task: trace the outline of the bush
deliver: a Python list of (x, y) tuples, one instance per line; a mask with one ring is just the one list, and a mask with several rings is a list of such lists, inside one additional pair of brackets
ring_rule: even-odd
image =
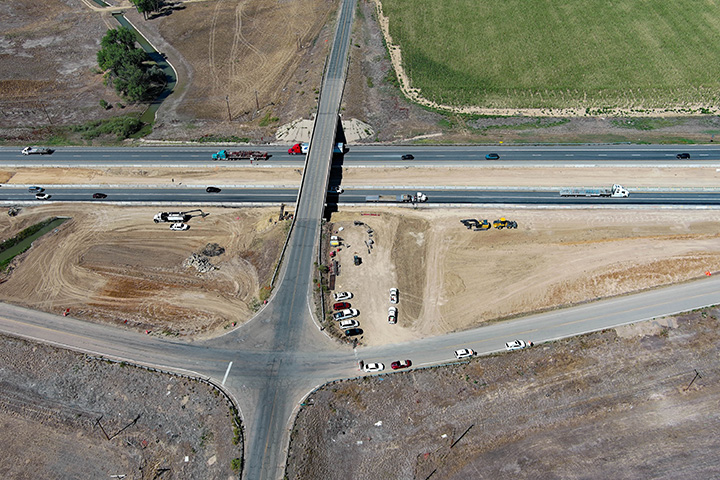
[(113, 107), (106, 101), (107, 100), (101, 99), (99, 102), (100, 106), (104, 109), (107, 110)]
[(240, 473), (242, 469), (243, 465), (243, 463), (242, 459), (238, 458), (234, 458), (231, 462), (231, 466), (232, 470), (236, 473)]

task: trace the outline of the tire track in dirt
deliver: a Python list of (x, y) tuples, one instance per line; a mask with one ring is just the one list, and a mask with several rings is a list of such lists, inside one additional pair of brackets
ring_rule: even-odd
[(211, 23), (208, 45), (208, 71), (212, 80), (212, 84), (214, 88), (219, 88), (221, 85), (219, 74), (219, 69), (216, 63), (215, 52), (215, 46), (218, 27), (217, 26), (219, 15), (219, 11), (225, 0), (217, 0), (213, 13)]

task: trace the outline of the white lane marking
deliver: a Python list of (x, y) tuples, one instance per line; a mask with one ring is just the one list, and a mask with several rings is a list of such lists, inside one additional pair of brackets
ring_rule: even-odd
[(233, 362), (231, 361), (228, 366), (223, 379), (222, 381), (222, 385), (224, 386), (230, 370)]
[(574, 154), (565, 154), (566, 157), (574, 157)]
[(605, 157), (608, 155), (606, 154), (598, 154), (598, 156)]
[(542, 154), (532, 154), (532, 156), (537, 157), (542, 156)]
[(631, 154), (631, 156), (641, 156), (641, 154)]

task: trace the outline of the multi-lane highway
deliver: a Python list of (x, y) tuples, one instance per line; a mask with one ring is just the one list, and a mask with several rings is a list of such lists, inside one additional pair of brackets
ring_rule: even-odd
[[(366, 197), (374, 195), (393, 195), (421, 190), (429, 196), (429, 203), (424, 205), (485, 205), (500, 204), (568, 206), (572, 205), (635, 206), (643, 205), (680, 206), (720, 206), (720, 191), (705, 192), (681, 191), (675, 192), (633, 191), (628, 198), (591, 197), (560, 197), (558, 190), (502, 189), (474, 188), (470, 187), (450, 188), (419, 186), (408, 186), (391, 189), (386, 187), (346, 188), (344, 194), (328, 196), (328, 202), (349, 205), (366, 204)], [(77, 187), (59, 187), (47, 186), (45, 192), (51, 197), (47, 200), (36, 200), (26, 187), (13, 187), (5, 186), (0, 189), (0, 203), (10, 204), (52, 202), (75, 202), (157, 204), (201, 204), (226, 205), (247, 203), (273, 205), (282, 203), (289, 204), (296, 202), (298, 192), (297, 188), (245, 188), (223, 187), (220, 193), (207, 193), (203, 187), (169, 187), (157, 188), (139, 187), (135, 188)], [(93, 199), (92, 194), (100, 191), (108, 196), (104, 199)]]
[[(720, 146), (709, 145), (687, 146), (612, 145), (552, 147), (534, 146), (441, 146), (435, 147), (408, 145), (404, 146), (373, 146), (351, 145), (344, 158), (343, 166), (430, 166), (445, 165), (480, 166), (584, 165), (633, 165), (656, 166), (662, 165), (679, 166), (720, 166)], [(168, 166), (199, 167), (246, 167), (250, 165), (250, 161), (213, 161), (211, 155), (221, 149), (247, 149), (251, 147), (203, 146), (177, 146), (122, 148), (96, 147), (58, 147), (54, 155), (38, 156), (22, 156), (19, 147), (0, 147), (0, 166), (100, 166), (133, 167)], [(251, 148), (268, 151), (272, 155), (269, 160), (252, 162), (253, 166), (296, 167), (304, 166), (304, 156), (287, 155), (288, 145), (264, 145)], [(485, 160), (485, 154), (491, 152), (500, 154), (500, 160)], [(678, 160), (675, 155), (686, 152), (691, 155), (690, 159)], [(413, 154), (414, 160), (401, 160), (403, 154)]]

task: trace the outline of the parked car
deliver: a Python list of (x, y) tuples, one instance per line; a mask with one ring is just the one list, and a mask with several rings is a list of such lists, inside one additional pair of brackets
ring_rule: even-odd
[(350, 308), (352, 309), (345, 309), (341, 311), (333, 313), (333, 318), (337, 321), (353, 318), (359, 315), (358, 309), (354, 309)]
[(497, 160), (501, 157), (496, 153), (489, 153), (485, 155), (485, 159), (488, 160)]
[(359, 255), (354, 255), (353, 262), (354, 260), (354, 265), (357, 266), (361, 265), (362, 261), (361, 257), (357, 256)]
[(342, 310), (351, 308), (351, 304), (347, 302), (338, 302), (333, 305), (333, 309), (336, 310)]
[(181, 223), (173, 223), (170, 225), (170, 229), (174, 231), (182, 231), (187, 230), (191, 227), (187, 224), (183, 223), (179, 222)]
[(398, 309), (395, 307), (390, 307), (388, 311), (388, 323), (391, 324), (395, 324), (397, 323), (397, 319)]
[(221, 191), (221, 189), (217, 187), (212, 186), (208, 186), (206, 189), (206, 192), (209, 193), (220, 193)]
[(398, 289), (396, 288), (391, 288), (390, 291), (390, 303), (393, 304), (397, 304), (398, 302)]
[(402, 361), (395, 361), (391, 363), (391, 368), (394, 370), (405, 368), (409, 368), (412, 364), (411, 360), (404, 360)]
[(35, 196), (36, 199), (41, 200), (46, 200), (50, 198), (51, 196), (51, 195), (44, 193), (37, 193)]
[(354, 328), (359, 326), (359, 322), (356, 320), (352, 319), (348, 319), (346, 320), (341, 320), (339, 324), (339, 328), (344, 330), (345, 329)]
[(507, 341), (505, 345), (507, 350), (510, 351), (522, 349), (526, 347), (527, 345), (525, 341), (521, 340), (513, 340), (515, 341), (508, 342)]
[(344, 331), (345, 336), (354, 336), (361, 335), (363, 334), (363, 330), (359, 328), (352, 328)]
[(363, 366), (363, 371), (367, 373), (371, 373), (378, 372), (384, 370), (384, 365), (381, 363), (368, 363)]
[(103, 193), (94, 193), (92, 196), (92, 198), (97, 199), (103, 199), (107, 198), (107, 195)]
[(678, 159), (690, 159), (690, 154), (688, 153), (680, 153), (676, 155), (677, 160)]
[(337, 194), (341, 194), (344, 193), (344, 189), (340, 186), (334, 186), (329, 188), (329, 193)]
[(470, 349), (459, 349), (461, 350), (456, 350), (454, 353), (456, 358), (458, 359), (469, 358), (476, 354), (475, 353), (474, 350)]
[(45, 192), (44, 191), (45, 189), (41, 187), (37, 186), (32, 186), (28, 188), (28, 192), (31, 193)]
[(402, 155), (402, 160), (414, 160), (414, 156), (411, 154), (406, 154)]
[(348, 300), (352, 298), (353, 298), (353, 294), (350, 292), (337, 292), (333, 294), (333, 296), (335, 301), (341, 301)]

